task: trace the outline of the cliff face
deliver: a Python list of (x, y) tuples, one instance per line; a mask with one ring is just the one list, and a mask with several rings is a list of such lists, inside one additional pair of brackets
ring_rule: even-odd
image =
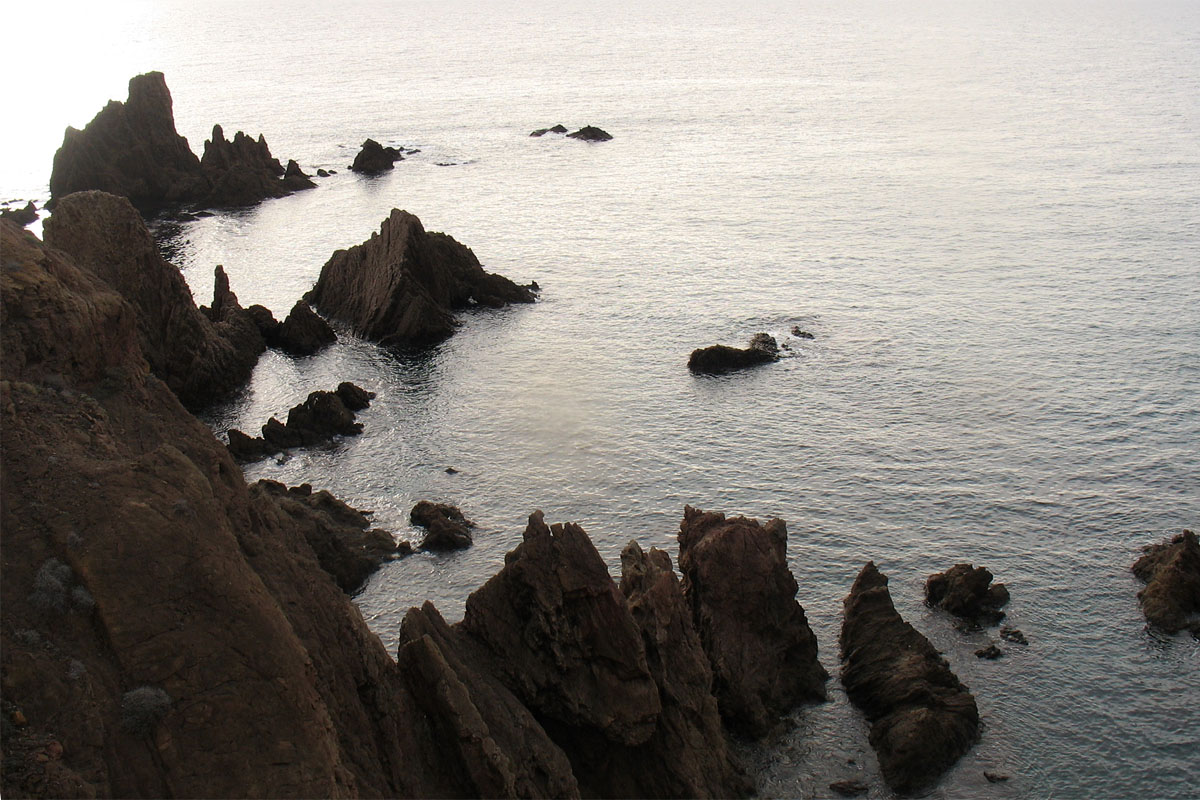
[(388, 345), (421, 345), (450, 337), (456, 325), (452, 311), (475, 304), (492, 307), (535, 301), (533, 292), (499, 275), (485, 272), (471, 250), (443, 233), (426, 233), (418, 217), (395, 208), (378, 233), (362, 244), (336, 252), (323, 267), (316, 285), (304, 298), (324, 314), (348, 323), (357, 335)]

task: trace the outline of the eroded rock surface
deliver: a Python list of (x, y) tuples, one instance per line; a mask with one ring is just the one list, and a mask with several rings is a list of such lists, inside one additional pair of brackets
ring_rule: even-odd
[(286, 424), (272, 417), (262, 426), (262, 437), (251, 437), (236, 429), (229, 429), (228, 434), (230, 451), (240, 461), (255, 461), (291, 448), (316, 446), (328, 443), (336, 436), (354, 436), (362, 432), (362, 424), (355, 421), (355, 412), (364, 408), (374, 394), (344, 381), (335, 391), (317, 391), (310, 393), (306, 400), (290, 409)]
[(1009, 599), (1009, 592), (1003, 583), (992, 583), (992, 573), (983, 567), (976, 567), (966, 563), (959, 563), (942, 573), (936, 573), (928, 578), (925, 587), (926, 602), (931, 606), (940, 608), (968, 622), (980, 624), (995, 624), (1005, 616), (1001, 608)]
[(784, 521), (774, 518), (765, 525), (744, 517), (727, 518), (719, 512), (703, 512), (687, 506), (679, 533), (680, 563), (685, 596), (714, 673), (714, 689), (724, 721), (732, 730), (749, 737), (765, 736), (781, 715), (803, 702), (824, 701), (827, 673), (817, 659), (817, 641), (796, 598), (798, 586), (786, 562), (787, 531)]
[(232, 140), (225, 139), (221, 125), (214, 125), (210, 139), (205, 142), (201, 166), (209, 187), (208, 192), (198, 201), (200, 206), (213, 208), (246, 206), (255, 204), (265, 199), (282, 197), (299, 190), (315, 188), (316, 184), (303, 175), (295, 161), (289, 161), (289, 173), (272, 154), (264, 137), (260, 134), (257, 140), (238, 130)]
[(929, 787), (979, 739), (980, 724), (975, 699), (925, 637), (900, 617), (893, 605), (885, 578), (870, 561), (861, 571), (844, 603), (844, 619), (840, 640), (843, 663), (841, 677), (850, 700), (861, 709), (871, 725), (868, 739), (877, 753), (884, 779), (898, 794), (911, 794)]
[(736, 348), (720, 344), (694, 350), (689, 358), (688, 368), (695, 373), (721, 374), (775, 361), (779, 358), (777, 341), (768, 334), (760, 333), (751, 338), (748, 348)]
[(1136, 576), (1147, 584), (1138, 594), (1144, 614), (1149, 622), (1169, 633), (1175, 633), (1186, 628), (1195, 636), (1200, 637), (1200, 545), (1194, 532), (1186, 530), (1168, 541), (1145, 547), (1143, 556), (1131, 567)]
[(423, 500), (418, 502), (410, 512), (410, 521), (414, 524), (425, 528), (427, 532), (419, 545), (419, 549), (429, 551), (444, 551), (468, 548), (473, 542), (470, 530), (475, 524), (467, 519), (457, 507)]
[(349, 168), (354, 171), (367, 174), (376, 174), (393, 169), (396, 161), (404, 159), (401, 152), (393, 147), (385, 147), (376, 141), (368, 138), (364, 142), (360, 150)]
[(415, 215), (394, 209), (379, 231), (361, 245), (335, 252), (323, 267), (316, 285), (305, 297), (319, 312), (350, 325), (356, 335), (388, 345), (420, 345), (439, 341), (451, 335), (456, 327), (453, 311), (474, 305), (497, 307), (510, 303), (534, 302), (533, 292), (499, 275), (485, 272), (471, 250), (443, 233), (427, 233)]

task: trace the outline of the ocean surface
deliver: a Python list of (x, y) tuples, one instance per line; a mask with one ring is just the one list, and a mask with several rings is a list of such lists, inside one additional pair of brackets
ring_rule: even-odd
[[(250, 431), (315, 391), (348, 379), (377, 392), (359, 437), (247, 468), (247, 477), (311, 483), (375, 513), (375, 523), (416, 542), (406, 514), (419, 498), (455, 503), (478, 524), (475, 546), (454, 555), (419, 554), (382, 568), (356, 600), (389, 649), (406, 608), (428, 599), (456, 620), (469, 593), (499, 569), (533, 510), (584, 526), (618, 578), (620, 549), (631, 539), (672, 553), (684, 505), (788, 522), (790, 563), (831, 678), (829, 703), (798, 710), (783, 733), (747, 751), (765, 797), (827, 796), (831, 780), (865, 780), (873, 797), (887, 797), (863, 722), (836, 680), (842, 599), (869, 558), (887, 575), (898, 610), (936, 644), (976, 696), (985, 724), (982, 740), (932, 791), (933, 798), (1194, 798), (1200, 769), (1200, 644), (1146, 630), (1129, 567), (1143, 546), (1200, 523), (1200, 5), (1193, 0), (1130, 2), (606, 2), (230, 2), (190, 2), (14, 4), (8, 16), (0, 141), (0, 199), (45, 199), (52, 157), (66, 125), (82, 126), (137, 73), (161, 69), (174, 96), (177, 127), (199, 154), (213, 124), (265, 135), (275, 156), (338, 171), (312, 191), (191, 222), (157, 224), (156, 232), (202, 304), (210, 301), (214, 266), (223, 264), (243, 305), (263, 303), (281, 317), (312, 284), (332, 251), (363, 242), (395, 206), (470, 246), (489, 270), (544, 288), (537, 305), (466, 313), (455, 337), (425, 353), (388, 353), (343, 331), (338, 345), (308, 359), (267, 353), (244, 392), (204, 418), (220, 436), (231, 426)], [(963, 632), (921, 602), (925, 577), (963, 560), (987, 566), (1012, 592), (1007, 621), (1029, 637), (995, 662), (973, 656), (998, 630)], [(739, 345), (764, 330), (786, 348), (781, 362), (727, 377), (694, 377), (685, 367), (691, 349), (718, 342)], [(364, 138), (421, 150), (376, 179), (345, 170)], [(615, 137), (602, 145), (527, 133), (553, 124), (601, 126)]]

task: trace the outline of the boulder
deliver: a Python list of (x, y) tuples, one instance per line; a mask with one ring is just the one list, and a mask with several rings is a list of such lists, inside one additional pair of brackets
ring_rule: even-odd
[(418, 549), (429, 551), (444, 551), (468, 548), (473, 542), (469, 529), (474, 527), (474, 523), (467, 519), (457, 507), (423, 500), (418, 502), (410, 512), (410, 520), (413, 524), (426, 528), (427, 532)]
[(303, 356), (314, 354), (326, 346), (337, 342), (336, 334), (326, 321), (314, 312), (306, 302), (299, 300), (293, 307), (287, 316), (268, 340), (270, 344), (290, 354)]
[(763, 332), (752, 337), (749, 347), (741, 349), (718, 344), (694, 350), (689, 358), (688, 368), (695, 373), (720, 374), (778, 360), (778, 346), (773, 337)]
[(612, 135), (599, 128), (588, 125), (572, 133), (568, 133), (567, 137), (586, 141), (595, 142), (607, 141), (613, 139)]
[(1006, 615), (999, 609), (1009, 601), (1009, 592), (1003, 583), (992, 584), (993, 576), (985, 567), (974, 567), (970, 564), (960, 563), (942, 573), (936, 573), (928, 578), (925, 587), (926, 604), (940, 608), (971, 623), (996, 624)]
[(415, 215), (394, 209), (379, 231), (361, 245), (335, 252), (322, 268), (318, 281), (304, 298), (327, 317), (347, 323), (356, 335), (388, 345), (421, 345), (439, 341), (453, 334), (456, 324), (452, 311), (474, 305), (497, 307), (510, 303), (533, 303), (534, 293), (502, 276), (485, 272), (472, 251), (443, 233), (427, 233)]
[(140, 350), (148, 361), (151, 371), (168, 385), (189, 409), (199, 409), (225, 396), (248, 379), (261, 351), (261, 338), (252, 334), (238, 319), (242, 316), (221, 270), (217, 276), (218, 297), (213, 304), (222, 308), (212, 319), (197, 309), (181, 272), (163, 259), (146, 225), (128, 199), (90, 190), (59, 199), (53, 215), (44, 222), (45, 243), (64, 252), (78, 265), (98, 277), (127, 300), (137, 312)]
[(630, 615), (626, 601), (609, 575), (601, 557), (582, 529), (574, 524), (547, 526), (540, 511), (531, 516), (521, 544), (506, 555), (502, 570), (467, 598), (462, 628), (483, 644), (494, 658), (500, 679), (543, 723), (570, 730), (572, 737), (587, 736), (621, 746), (641, 746), (653, 736), (662, 707), (657, 686), (648, 668), (640, 631)]
[(1145, 546), (1142, 557), (1132, 566), (1134, 574), (1147, 585), (1138, 593), (1144, 615), (1150, 623), (1168, 633), (1175, 633), (1186, 628), (1195, 636), (1200, 637), (1200, 547), (1195, 533), (1185, 529), (1182, 533), (1162, 543)]
[(678, 537), (683, 589), (714, 674), (714, 690), (724, 722), (737, 733), (753, 738), (763, 737), (784, 714), (802, 702), (824, 701), (827, 673), (817, 659), (817, 641), (808, 624), (804, 610), (796, 600), (798, 586), (786, 563), (787, 530), (784, 521), (774, 518), (765, 525), (744, 517), (727, 518), (719, 512), (704, 512), (686, 506)]
[(23, 208), (5, 208), (0, 211), (0, 219), (6, 219), (22, 227), (26, 227), (36, 221), (39, 217), (36, 206), (33, 201), (29, 201)]
[(377, 174), (394, 168), (395, 162), (404, 158), (397, 148), (383, 146), (369, 137), (364, 142), (359, 152), (349, 168), (356, 172), (367, 174)]
[(870, 724), (869, 741), (877, 753), (884, 780), (899, 794), (917, 793), (930, 786), (979, 739), (980, 723), (975, 700), (926, 638), (900, 617), (893, 605), (885, 578), (871, 561), (862, 569), (844, 603), (844, 619), (840, 639), (843, 664), (841, 678), (850, 700), (862, 710)]

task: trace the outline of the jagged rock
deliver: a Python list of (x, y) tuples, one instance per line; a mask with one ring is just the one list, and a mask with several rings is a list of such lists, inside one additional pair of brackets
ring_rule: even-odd
[(225, 139), (221, 125), (214, 125), (211, 138), (205, 142), (201, 164), (211, 188), (200, 204), (207, 207), (234, 207), (252, 205), (265, 199), (281, 197), (301, 189), (314, 188), (315, 184), (306, 177), (293, 175), (288, 177), (285, 169), (271, 153), (264, 137), (260, 134), (257, 140), (238, 130), (232, 140)]
[(258, 329), (264, 341), (270, 346), (275, 339), (279, 327), (281, 323), (275, 319), (271, 311), (262, 305), (255, 304), (248, 307), (245, 311)]
[(396, 657), (407, 687), (430, 724), (439, 757), (434, 767), (443, 771), (445, 783), (454, 787), (451, 796), (505, 798), (577, 798), (581, 795), (569, 761), (522, 702), (495, 677), (487, 653), (467, 635), (448, 626), (432, 604), (427, 603), (420, 609), (409, 609), (401, 626)]
[(316, 173), (318, 177), (328, 177), (331, 173), (323, 168), (319, 168)]
[(39, 218), (36, 207), (33, 201), (29, 201), (25, 207), (19, 209), (13, 208), (7, 208), (0, 210), (0, 219), (6, 219), (22, 227), (28, 226), (34, 222)]
[(1131, 567), (1136, 576), (1147, 584), (1138, 594), (1144, 614), (1149, 622), (1170, 634), (1187, 628), (1195, 636), (1200, 637), (1200, 546), (1195, 533), (1185, 529), (1182, 533), (1163, 543), (1146, 546), (1143, 550), (1143, 556)]
[(312, 355), (324, 347), (337, 341), (336, 334), (326, 321), (314, 312), (308, 304), (301, 300), (296, 303), (284, 320), (273, 333), (269, 343), (293, 355)]
[(624, 746), (642, 745), (653, 736), (661, 710), (658, 688), (648, 668), (640, 633), (623, 598), (585, 532), (575, 524), (547, 526), (540, 511), (531, 516), (521, 544), (506, 555), (504, 569), (468, 597), (462, 628), (484, 644), (495, 659), (500, 679), (544, 724), (568, 728), (573, 736), (590, 735)]
[(1024, 634), (1019, 630), (1011, 627), (1003, 627), (1000, 631), (1001, 638), (1007, 641), (1023, 645), (1028, 645), (1028, 641)]
[(222, 266), (218, 265), (215, 269), (213, 302), (210, 307), (200, 307), (199, 311), (212, 321), (218, 334), (225, 340), (231, 344), (236, 352), (246, 354), (247, 360), (252, 353), (255, 359), (266, 349), (266, 344), (256, 320), (249, 312), (241, 307), (235, 294), (231, 291), (228, 278)]
[(257, 460), (287, 449), (319, 445), (329, 442), (336, 436), (353, 436), (362, 432), (362, 424), (355, 421), (355, 412), (366, 407), (375, 395), (348, 382), (344, 382), (334, 391), (314, 391), (301, 403), (290, 409), (286, 424), (272, 416), (262, 427), (262, 437), (250, 437), (234, 428), (228, 431), (230, 452), (241, 461)]
[(326, 491), (313, 492), (309, 486), (289, 488), (275, 481), (261, 480), (250, 487), (251, 496), (269, 499), (287, 515), (315, 553), (322, 568), (331, 575), (340, 588), (348, 594), (355, 592), (381, 564), (399, 555), (397, 544), (388, 531), (371, 528), (365, 515)]
[(131, 78), (127, 102), (110, 101), (82, 131), (67, 127), (62, 147), (55, 153), (50, 181), (50, 191), (54, 201), (73, 193), (88, 190), (99, 190), (128, 198), (140, 207), (170, 202), (195, 200), (207, 193), (209, 186), (198, 159), (188, 146), (187, 140), (175, 131), (171, 96), (161, 72), (151, 72)]
[(984, 567), (974, 567), (970, 564), (960, 563), (944, 572), (931, 575), (927, 580), (925, 587), (926, 602), (931, 606), (939, 608), (971, 622), (994, 624), (1005, 616), (1000, 608), (1009, 601), (1009, 593), (1004, 584), (992, 584), (993, 575)]
[(284, 173), (283, 182), (290, 190), (295, 191), (317, 187), (310, 176), (303, 172), (295, 160), (289, 160)]
[(567, 137), (581, 140), (594, 142), (607, 141), (613, 139), (612, 135), (601, 129), (588, 125), (572, 133), (567, 134)]
[(752, 337), (749, 348), (741, 349), (719, 344), (694, 350), (689, 358), (688, 366), (691, 371), (699, 373), (720, 374), (778, 360), (778, 346), (773, 337), (763, 332)]
[(567, 128), (560, 124), (558, 124), (550, 128), (546, 128), (538, 129), (530, 133), (530, 137), (540, 137), (548, 133), (556, 133), (563, 134), (567, 133)]
[(359, 152), (349, 168), (354, 171), (369, 174), (376, 174), (393, 168), (396, 161), (404, 159), (402, 155), (395, 147), (384, 147), (379, 143), (369, 138), (364, 141)]
[(799, 588), (786, 563), (787, 532), (783, 520), (771, 519), (765, 526), (744, 517), (725, 518), (720, 512), (703, 512), (686, 506), (678, 538), (684, 591), (714, 674), (714, 689), (724, 721), (735, 732), (755, 738), (765, 735), (782, 715), (801, 702), (824, 701), (827, 673), (817, 659), (817, 641), (795, 596)]
[(842, 657), (842, 682), (851, 701), (861, 709), (871, 724), (869, 739), (877, 753), (884, 779), (899, 794), (915, 793), (931, 785), (970, 748), (979, 737), (980, 723), (974, 698), (927, 639), (899, 616), (893, 605), (885, 578), (870, 561), (861, 571), (844, 603), (844, 620), (840, 638)]
[(364, 389), (350, 382), (341, 382), (336, 389), (335, 392), (346, 408), (354, 412), (367, 408), (371, 400), (375, 397), (375, 393)]
[(247, 381), (258, 358), (260, 339), (247, 334), (245, 326), (234, 322), (236, 297), (214, 300), (225, 305), (215, 323), (197, 309), (180, 271), (163, 260), (149, 231), (129, 200), (99, 191), (76, 193), (60, 199), (52, 216), (43, 223), (46, 244), (64, 251), (79, 265), (104, 281), (131, 303), (137, 313), (140, 347), (154, 374), (166, 383), (189, 409), (198, 409), (218, 399)]
[(533, 293), (502, 276), (485, 272), (471, 250), (443, 233), (427, 233), (414, 215), (394, 209), (377, 234), (359, 246), (337, 251), (322, 268), (318, 282), (304, 298), (325, 315), (349, 324), (356, 335), (388, 345), (419, 345), (438, 341), (452, 335), (456, 324), (451, 311), (475, 304), (493, 307), (534, 301)]
[(422, 500), (418, 502), (410, 512), (410, 521), (414, 524), (426, 528), (427, 532), (418, 549), (429, 551), (444, 551), (468, 548), (473, 542), (469, 529), (474, 527), (474, 523), (467, 519), (457, 507), (446, 504), (440, 504)]

